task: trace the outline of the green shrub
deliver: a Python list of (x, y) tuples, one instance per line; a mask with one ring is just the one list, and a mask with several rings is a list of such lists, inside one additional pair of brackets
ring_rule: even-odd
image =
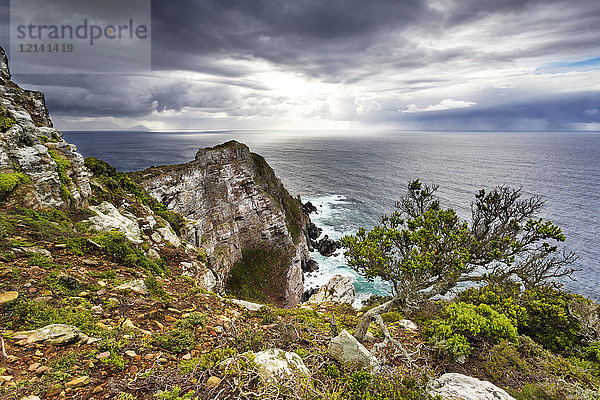
[(156, 336), (155, 340), (158, 345), (164, 349), (172, 352), (179, 353), (190, 350), (194, 346), (195, 342), (194, 336), (192, 330), (178, 327), (175, 328), (165, 335)]
[(158, 281), (154, 275), (149, 275), (144, 281), (145, 284), (150, 294), (155, 298), (161, 300), (165, 302), (169, 301), (171, 298), (167, 293), (162, 286)]
[(15, 120), (11, 117), (7, 110), (3, 109), (5, 108), (0, 108), (0, 132), (3, 133), (7, 131), (15, 124)]
[(76, 255), (82, 256), (89, 252), (89, 242), (87, 238), (81, 237), (68, 237), (61, 240), (67, 246), (67, 250)]
[(3, 324), (10, 326), (13, 330), (18, 329), (22, 330), (35, 329), (51, 324), (69, 324), (77, 327), (85, 333), (89, 335), (93, 335), (99, 331), (96, 325), (97, 319), (92, 315), (90, 310), (92, 305), (86, 300), (78, 299), (64, 299), (57, 304), (33, 301), (29, 301), (18, 297), (10, 306), (11, 315), (9, 320), (2, 318)]
[(48, 148), (48, 153), (55, 162), (57, 166), (57, 172), (61, 183), (60, 192), (61, 197), (65, 202), (72, 200), (72, 196), (68, 188), (69, 183), (70, 184), (71, 180), (68, 175), (68, 171), (72, 168), (71, 163), (65, 158), (61, 157), (53, 148)]
[(572, 306), (577, 305), (584, 308), (594, 306), (590, 301), (580, 296), (568, 293), (550, 286), (540, 287), (521, 291), (516, 283), (492, 284), (478, 289), (469, 289), (458, 295), (458, 300), (475, 305), (486, 304), (498, 312), (507, 315), (517, 327), (519, 333), (530, 337), (548, 349), (566, 355), (574, 355), (579, 350), (584, 351), (584, 334), (581, 330), (581, 326)]
[(520, 286), (516, 283), (508, 282), (501, 284), (491, 284), (478, 288), (470, 288), (462, 292), (458, 296), (458, 301), (475, 305), (486, 304), (496, 311), (509, 317), (515, 326), (525, 326), (527, 319), (527, 312), (525, 308), (519, 304), (521, 292)]
[(572, 350), (581, 345), (582, 341), (580, 335), (580, 325), (578, 321), (569, 311), (569, 304), (574, 295), (549, 287), (543, 287), (525, 291), (521, 296), (520, 302), (527, 312), (526, 322), (519, 327), (520, 333), (527, 335), (550, 350), (562, 353), (571, 354)]
[(454, 359), (462, 360), (470, 354), (473, 346), (482, 341), (495, 343), (503, 339), (516, 340), (517, 336), (517, 329), (505, 315), (499, 313), (486, 304), (476, 305), (459, 302), (454, 302), (447, 305), (439, 317), (431, 321), (425, 332), (439, 352)]
[(92, 238), (94, 241), (103, 247), (104, 251), (110, 254), (116, 258), (126, 266), (131, 267), (137, 266), (151, 273), (161, 274), (165, 272), (164, 264), (161, 262), (160, 264), (146, 257), (143, 251), (139, 249), (128, 240), (123, 233), (116, 231), (112, 231)]
[(262, 318), (260, 323), (263, 325), (267, 325), (272, 324), (277, 322), (278, 320), (276, 315), (271, 308), (267, 306), (263, 306), (256, 312), (256, 316), (260, 318)]
[(167, 400), (188, 400), (193, 399), (195, 395), (195, 391), (191, 390), (183, 396), (181, 393), (181, 388), (176, 385), (169, 391), (165, 390), (157, 393), (153, 396), (160, 399)]
[(188, 320), (192, 327), (196, 327), (199, 326), (203, 329), (206, 328), (207, 317), (205, 314), (198, 312), (192, 312), (186, 319)]
[(106, 358), (104, 358), (100, 360), (101, 362), (109, 367), (114, 370), (121, 371), (125, 369), (125, 360), (123, 356), (119, 354), (115, 354), (114, 352), (111, 352), (110, 356)]
[(264, 337), (264, 332), (261, 330), (245, 329), (235, 337), (235, 344), (238, 351), (242, 353), (249, 351), (253, 351), (254, 352), (263, 350), (265, 348)]
[(28, 265), (33, 266), (35, 266), (46, 269), (54, 269), (59, 267), (52, 259), (46, 256), (40, 254), (34, 253), (30, 253), (31, 255), (28, 261)]
[(237, 355), (238, 353), (235, 349), (228, 347), (223, 348), (218, 348), (214, 349), (207, 353), (201, 355), (197, 363), (197, 364), (201, 371), (212, 369), (220, 365), (220, 363), (227, 359), (231, 358)]
[(16, 172), (12, 173), (4, 173), (0, 174), (0, 200), (4, 200), (21, 184), (29, 183), (29, 178), (24, 174), (20, 172)]

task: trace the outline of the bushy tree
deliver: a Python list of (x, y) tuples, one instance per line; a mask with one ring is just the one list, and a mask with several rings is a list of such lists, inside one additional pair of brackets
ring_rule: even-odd
[(534, 287), (552, 279), (571, 275), (575, 270), (570, 266), (577, 259), (573, 253), (559, 250), (558, 244), (566, 239), (559, 227), (538, 217), (545, 201), (539, 196), (523, 198), (521, 190), (500, 185), (490, 192), (480, 189), (471, 205), (471, 223), (460, 219), (454, 210), (442, 208), (436, 195), (437, 186), (428, 186), (416, 180), (408, 184), (408, 194), (394, 205), (396, 209), (390, 216), (383, 216), (378, 224), (370, 230), (360, 228), (356, 234), (341, 239), (349, 265), (359, 273), (370, 279), (378, 277), (392, 283), (392, 299), (381, 305), (373, 308), (364, 314), (355, 332), (355, 337), (361, 342), (371, 321), (377, 322), (383, 331), (387, 341), (391, 341), (380, 315), (398, 306), (406, 312), (417, 309), (436, 297), (445, 295), (459, 284), (467, 282), (496, 282), (517, 281), (528, 287)]

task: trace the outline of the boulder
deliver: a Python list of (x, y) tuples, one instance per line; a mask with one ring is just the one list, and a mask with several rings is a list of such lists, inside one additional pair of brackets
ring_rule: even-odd
[(336, 275), (330, 279), (328, 283), (320, 288), (317, 293), (311, 296), (308, 301), (311, 303), (318, 304), (326, 303), (353, 304), (355, 300), (355, 290), (350, 277), (344, 277), (340, 275)]
[(257, 311), (261, 308), (265, 306), (264, 305), (247, 301), (243, 300), (233, 299), (231, 299), (232, 302), (244, 308), (249, 311)]
[(478, 400), (516, 400), (503, 390), (489, 382), (457, 373), (446, 373), (428, 384), (428, 391), (431, 396), (440, 395), (443, 399)]
[(405, 319), (403, 319), (398, 321), (398, 324), (407, 330), (418, 331), (418, 327), (413, 321)]
[(358, 366), (362, 368), (372, 370), (375, 372), (379, 369), (379, 363), (375, 356), (369, 352), (366, 348), (345, 330), (343, 330), (339, 335), (332, 339), (328, 347), (328, 351), (329, 355), (345, 367), (350, 368)]
[(302, 204), (302, 211), (306, 214), (308, 215), (314, 212), (315, 213), (319, 212), (318, 211), (316, 207), (310, 201), (306, 202), (308, 203)]
[(122, 290), (130, 290), (135, 293), (144, 295), (149, 293), (148, 289), (143, 279), (137, 279), (122, 284), (115, 289)]
[(47, 257), (51, 257), (51, 253), (47, 250), (39, 247), (28, 247), (24, 249), (26, 252), (31, 253), (39, 254)]
[(306, 273), (307, 272), (313, 272), (318, 270), (319, 268), (319, 264), (313, 259), (311, 258), (307, 260), (303, 260), (302, 265), (302, 271)]
[(86, 343), (89, 337), (83, 333), (76, 327), (65, 324), (52, 324), (35, 330), (18, 332), (15, 334), (15, 338), (22, 336), (26, 337), (28, 343), (43, 342), (47, 344), (60, 345), (66, 345), (81, 341)]
[(254, 361), (257, 366), (258, 372), (262, 379), (270, 382), (277, 381), (281, 379), (295, 379), (298, 375), (306, 377), (310, 377), (310, 372), (303, 362), (299, 355), (293, 352), (286, 352), (280, 349), (270, 349), (253, 354), (255, 357)]
[(338, 248), (338, 243), (334, 240), (328, 237), (328, 235), (326, 235), (317, 243), (316, 244), (316, 248), (319, 252), (322, 255), (326, 257), (332, 256)]
[(314, 295), (317, 293), (319, 289), (317, 288), (310, 288), (303, 293), (301, 301), (303, 303), (307, 301)]
[(214, 376), (210, 376), (207, 381), (206, 386), (208, 389), (212, 389), (216, 387), (220, 384), (221, 380), (221, 378)]
[(321, 235), (322, 231), (322, 229), (317, 227), (314, 223), (310, 223), (307, 227), (307, 233), (309, 238), (313, 240), (315, 240)]
[(98, 214), (88, 219), (92, 224), (91, 228), (95, 229), (101, 232), (107, 232), (113, 230), (121, 232), (131, 241), (138, 244), (142, 242), (140, 229), (136, 217), (129, 218), (117, 210), (113, 204), (107, 202), (103, 202), (98, 206), (89, 206), (90, 209)]
[(0, 304), (3, 304), (14, 300), (18, 298), (18, 292), (16, 291), (9, 291), (0, 295)]
[(175, 247), (179, 247), (181, 245), (181, 241), (169, 225), (167, 225), (167, 226), (159, 228), (156, 229), (160, 234), (164, 240), (170, 243)]

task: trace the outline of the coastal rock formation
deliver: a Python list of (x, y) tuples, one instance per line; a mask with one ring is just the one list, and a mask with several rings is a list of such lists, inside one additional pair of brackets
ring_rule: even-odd
[(91, 191), (89, 181), (90, 176), (83, 164), (83, 157), (76, 151), (76, 147), (64, 141), (60, 132), (54, 129), (45, 104), (45, 99), (42, 93), (23, 89), (10, 80), (11, 76), (4, 50), (0, 47), (0, 173), (9, 179), (18, 179), (22, 182), (13, 192), (14, 184), (2, 195), (15, 197), (24, 206), (35, 208), (53, 207), (66, 208), (71, 205), (77, 207), (86, 207)]
[(244, 251), (258, 250), (277, 255), (285, 261), (279, 271), (270, 271), (269, 284), (284, 287), (274, 288), (274, 292), (285, 293), (282, 297), (268, 299), (282, 305), (293, 306), (299, 303), (303, 292), (302, 266), (310, 257), (304, 232), (310, 220), (302, 211), (300, 201), (290, 196), (265, 160), (261, 156), (251, 153), (246, 145), (233, 141), (218, 146), (199, 150), (194, 161), (185, 164), (151, 168), (129, 175), (151, 195), (172, 210), (188, 218), (188, 224), (180, 233), (187, 242), (206, 250), (218, 282), (224, 286), (229, 278), (234, 264), (243, 261)]

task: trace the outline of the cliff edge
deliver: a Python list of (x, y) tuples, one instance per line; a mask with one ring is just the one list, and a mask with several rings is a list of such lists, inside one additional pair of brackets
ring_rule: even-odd
[(78, 207), (87, 207), (87, 199), (91, 193), (89, 181), (90, 175), (84, 165), (83, 157), (76, 151), (76, 147), (64, 141), (61, 133), (54, 128), (45, 104), (45, 99), (43, 93), (23, 89), (13, 82), (4, 50), (0, 47), (0, 183), (3, 199), (11, 196), (23, 206), (39, 209), (44, 207), (67, 208), (71, 206)]
[(183, 240), (206, 250), (212, 270), (219, 284), (243, 296), (290, 307), (299, 304), (303, 291), (302, 267), (310, 258), (304, 231), (309, 222), (308, 217), (302, 212), (300, 200), (291, 197), (264, 158), (251, 152), (247, 146), (234, 140), (218, 146), (199, 150), (194, 160), (185, 164), (149, 168), (143, 171), (130, 174), (134, 181), (171, 210), (180, 214), (189, 220), (181, 232)]

